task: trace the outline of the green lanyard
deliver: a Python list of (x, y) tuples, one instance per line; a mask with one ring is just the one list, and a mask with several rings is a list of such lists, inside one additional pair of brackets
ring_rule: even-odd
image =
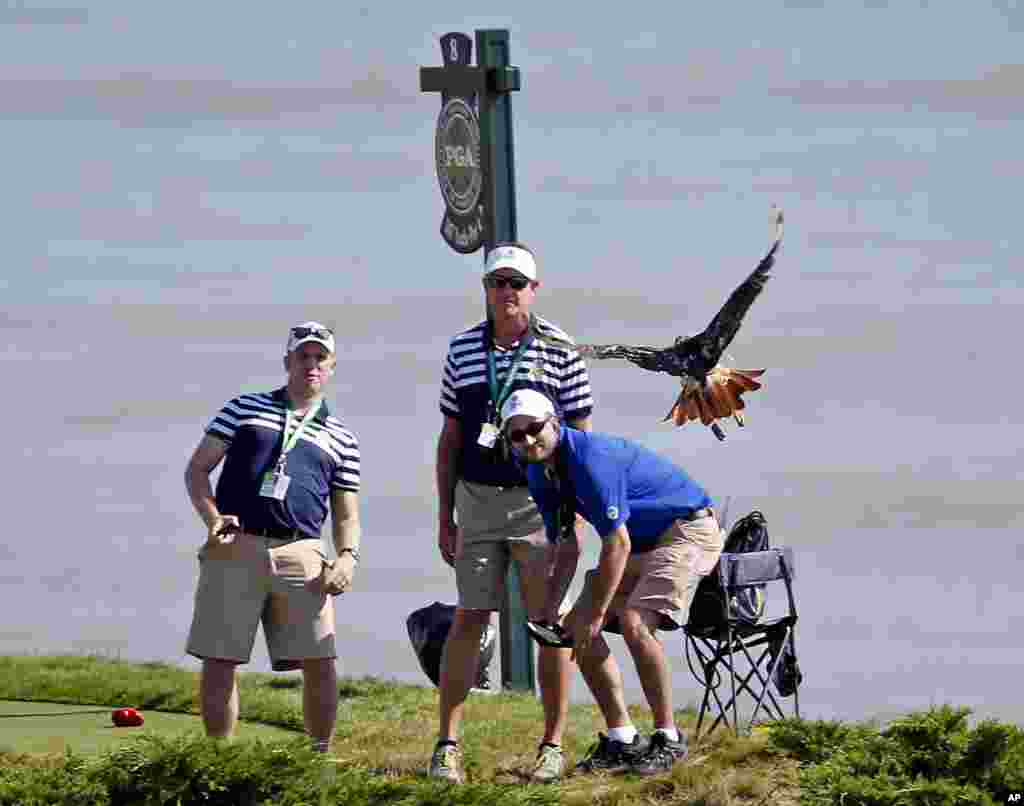
[(281, 452), (277, 465), (277, 473), (281, 475), (284, 471), (287, 455), (297, 442), (306, 426), (319, 411), (323, 403), (323, 398), (311, 406), (303, 418), (299, 421), (291, 435), (288, 433), (291, 427), (293, 415), (290, 407), (286, 408), (285, 415), (285, 422)]
[(516, 373), (528, 347), (533, 343), (533, 329), (531, 320), (531, 326), (521, 339), (503, 383), (499, 392), (494, 352), (492, 327), (488, 326), (487, 363), (488, 383), (490, 394), (491, 411), (489, 421), (496, 424), (497, 418), (502, 406), (509, 396)]

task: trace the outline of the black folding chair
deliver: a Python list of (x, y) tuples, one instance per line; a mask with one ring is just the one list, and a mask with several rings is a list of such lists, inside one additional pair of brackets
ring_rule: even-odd
[[(797, 613), (792, 587), (794, 572), (793, 551), (788, 547), (777, 547), (764, 551), (721, 555), (718, 574), (723, 596), (723, 609), (721, 621), (714, 625), (684, 626), (684, 637), (687, 660), (694, 675), (705, 689), (699, 713), (695, 739), (699, 739), (704, 716), (717, 706), (717, 716), (708, 733), (724, 721), (728, 726), (731, 709), (733, 732), (740, 734), (739, 697), (746, 694), (754, 703), (746, 728), (750, 729), (762, 712), (770, 719), (784, 719), (786, 715), (773, 688), (777, 672), (785, 671), (789, 675), (787, 692), (791, 688), (794, 715), (799, 718), (799, 671), (796, 665), (795, 632)], [(728, 604), (738, 590), (783, 581), (787, 592), (788, 612), (785, 616), (763, 619), (753, 624), (742, 621), (729, 612)], [(729, 699), (724, 702), (718, 690), (727, 675), (730, 683)], [(702, 672), (699, 676), (691, 660), (691, 652), (696, 655)], [(789, 668), (779, 665), (786, 662)]]

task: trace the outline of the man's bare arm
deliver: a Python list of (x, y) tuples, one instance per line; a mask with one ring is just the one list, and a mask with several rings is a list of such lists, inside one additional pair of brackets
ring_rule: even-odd
[(193, 505), (208, 530), (208, 541), (213, 541), (217, 538), (231, 531), (236, 531), (240, 525), (236, 515), (220, 513), (217, 507), (210, 477), (212, 472), (223, 459), (228, 449), (228, 443), (215, 436), (207, 434), (202, 439), (193, 453), (187, 465), (184, 476), (186, 489)]
[(331, 488), (331, 501), (332, 540), (337, 556), (334, 561), (324, 566), (322, 573), (322, 582), (326, 593), (333, 595), (345, 592), (350, 588), (359, 559), (357, 559), (361, 542), (361, 527), (358, 503), (358, 494), (354, 491)]
[(463, 438), (462, 424), (453, 417), (445, 416), (442, 430), (439, 436), (436, 457), (436, 478), (438, 505), (438, 546), (444, 561), (450, 565), (454, 564), (457, 548), (458, 535), (455, 520), (455, 489), (458, 478), (458, 464)]
[(339, 557), (346, 553), (344, 549), (359, 551), (361, 540), (361, 526), (358, 499), (358, 495), (355, 491), (332, 488), (331, 495), (332, 539), (335, 550)]
[(458, 476), (458, 460), (462, 445), (463, 435), (460, 421), (450, 416), (445, 416), (442, 430), (439, 436), (436, 457), (436, 478), (439, 508), (438, 513), (439, 524), (454, 524), (454, 492)]
[(593, 594), (593, 600), (596, 611), (595, 615), (605, 616), (622, 579), (631, 548), (631, 543), (627, 527), (623, 523), (611, 534), (603, 540), (597, 570)]
[(624, 524), (603, 540), (600, 557), (593, 583), (591, 609), (581, 613), (581, 620), (572, 626), (574, 644), (572, 656), (575, 660), (582, 654), (587, 653), (593, 641), (600, 635), (610, 606), (621, 582), (630, 552), (630, 541), (627, 529)]

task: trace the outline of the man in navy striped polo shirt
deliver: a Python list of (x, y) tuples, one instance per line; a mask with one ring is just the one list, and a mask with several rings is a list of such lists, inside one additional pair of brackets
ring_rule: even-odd
[[(476, 678), (481, 636), (493, 612), (501, 608), (510, 560), (517, 560), (525, 608), (532, 617), (541, 615), (551, 562), (541, 516), (530, 497), (522, 470), (512, 461), (498, 435), (499, 414), (503, 401), (517, 388), (539, 389), (557, 402), (565, 419), (577, 429), (588, 430), (593, 402), (586, 367), (567, 335), (553, 324), (530, 313), (539, 285), (534, 255), (520, 243), (498, 244), (488, 254), (484, 269), (488, 319), (456, 335), (450, 343), (442, 377), (440, 407), (444, 419), (438, 445), (436, 470), (439, 504), (438, 544), (443, 560), (455, 568), (459, 605), (445, 647), (441, 668), (439, 737), (428, 769), (431, 777), (461, 782), (461, 755), (457, 743), (465, 699)], [(566, 718), (570, 670), (568, 651), (543, 647), (539, 652), (538, 674), (545, 717), (544, 734), (531, 778), (546, 782), (561, 777), (564, 763), (560, 744)]]
[[(326, 751), (334, 732), (338, 699), (333, 598), (350, 587), (359, 558), (360, 526), (357, 496), (360, 484), (360, 457), (357, 437), (330, 413), (322, 393), (336, 365), (334, 333), (318, 322), (307, 322), (290, 329), (284, 359), (287, 385), (271, 392), (240, 395), (225, 405), (211, 422), (189, 462), (185, 475), (188, 494), (208, 533), (200, 552), (200, 571), (193, 618), (186, 651), (202, 660), (200, 707), (208, 736), (227, 737), (234, 732), (239, 711), (235, 666), (249, 661), (257, 627), (261, 621), (273, 670), (303, 669), (305, 723), (316, 749)], [(332, 518), (332, 538), (338, 559), (328, 561), (320, 535), (329, 508)], [(223, 460), (214, 496), (210, 475)]]

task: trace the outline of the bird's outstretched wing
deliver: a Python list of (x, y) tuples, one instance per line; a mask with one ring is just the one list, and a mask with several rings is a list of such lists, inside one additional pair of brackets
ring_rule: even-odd
[(775, 238), (770, 248), (754, 270), (730, 295), (724, 305), (700, 335), (683, 340), (677, 340), (676, 348), (679, 353), (697, 350), (700, 358), (693, 364), (699, 364), (708, 369), (716, 366), (738, 331), (744, 317), (755, 300), (759, 296), (771, 274), (777, 253), (782, 241), (784, 220), (782, 210), (773, 207)]
[(586, 344), (575, 346), (581, 356), (585, 358), (600, 360), (611, 359), (625, 359), (647, 370), (654, 371), (670, 372), (672, 367), (671, 359), (662, 348), (613, 344), (599, 345)]
[(663, 372), (700, 381), (717, 366), (722, 356), (740, 328), (744, 317), (770, 277), (783, 234), (783, 212), (773, 207), (774, 240), (768, 251), (753, 271), (730, 295), (725, 303), (703, 332), (686, 338), (677, 338), (673, 345), (663, 348), (617, 344), (591, 344), (575, 345), (582, 357), (599, 360), (612, 359), (625, 359), (647, 370)]
[(652, 371), (666, 372), (672, 374), (680, 374), (675, 370), (678, 362), (674, 361), (670, 348), (656, 348), (645, 346), (617, 344), (579, 344), (545, 335), (544, 341), (550, 344), (576, 350), (582, 358), (596, 360), (619, 359), (627, 360), (642, 368)]
[(740, 370), (720, 366), (719, 362), (740, 328), (744, 317), (770, 277), (782, 239), (784, 220), (782, 210), (773, 207), (774, 239), (768, 251), (753, 271), (732, 293), (704, 331), (686, 338), (677, 338), (673, 344), (662, 348), (617, 344), (565, 344), (575, 348), (582, 357), (596, 360), (623, 359), (649, 371), (663, 372), (680, 378), (682, 390), (665, 419), (679, 427), (692, 420), (699, 420), (711, 429), (721, 441), (726, 437), (717, 421), (732, 416), (740, 427), (744, 425), (742, 394), (758, 390), (763, 385), (757, 380), (766, 370)]

